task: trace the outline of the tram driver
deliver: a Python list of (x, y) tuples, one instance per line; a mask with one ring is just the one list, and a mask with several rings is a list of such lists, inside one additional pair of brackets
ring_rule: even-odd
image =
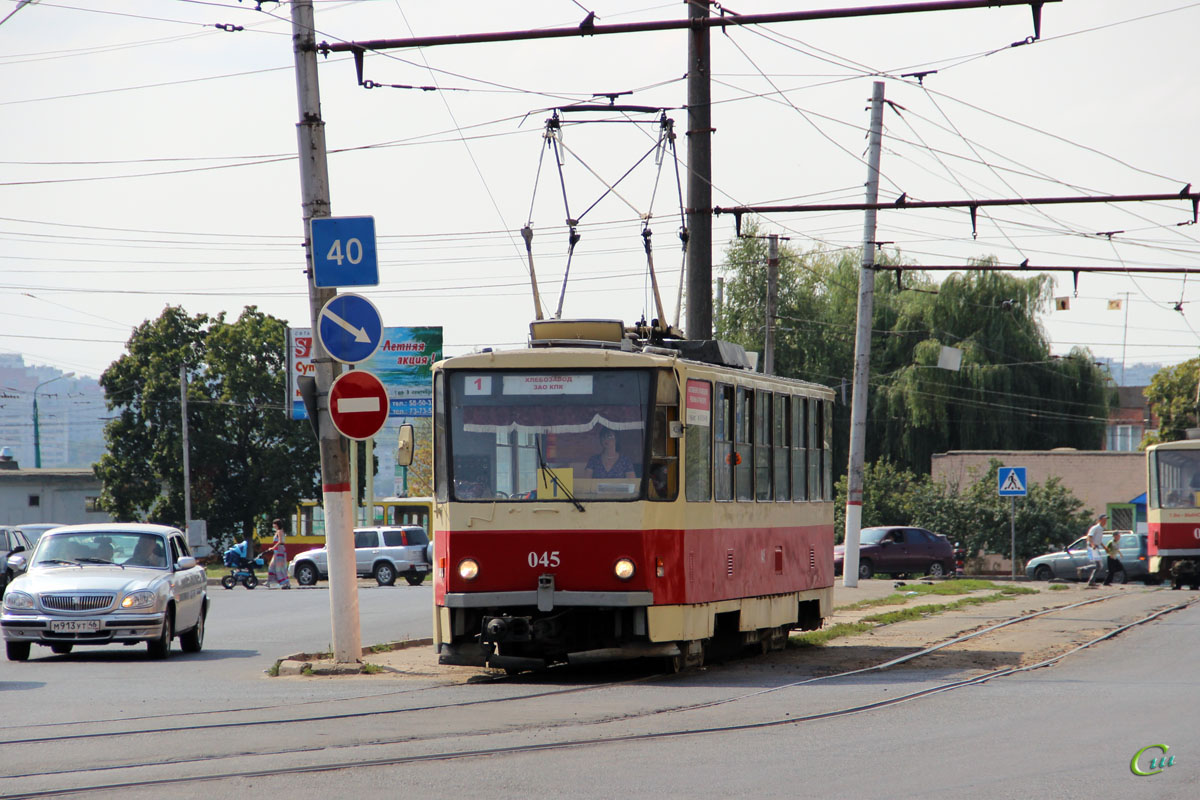
[(600, 452), (592, 456), (587, 463), (586, 468), (589, 472), (592, 479), (609, 479), (618, 478), (635, 479), (636, 475), (632, 462), (618, 451), (615, 431), (602, 426), (599, 431), (600, 447)]

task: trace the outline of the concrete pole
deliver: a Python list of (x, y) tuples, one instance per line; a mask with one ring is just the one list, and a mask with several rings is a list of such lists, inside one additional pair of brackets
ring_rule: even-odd
[(187, 391), (188, 385), (186, 369), (186, 365), (181, 363), (180, 368), (181, 418), (184, 516), (184, 532), (187, 536), (191, 520), (190, 479), (190, 458)]
[(329, 415), (329, 389), (337, 373), (336, 363), (323, 348), (317, 335), (320, 311), (326, 301), (337, 295), (335, 290), (317, 288), (313, 282), (313, 263), (310, 238), (310, 221), (315, 217), (327, 217), (331, 214), (325, 139), (320, 110), (314, 19), (312, 0), (295, 0), (292, 4), (293, 44), (299, 114), (297, 127), (311, 327), (314, 333), (313, 348), (318, 407), (318, 429), (330, 586), (330, 607), (334, 660), (339, 663), (358, 663), (361, 658), (361, 642), (354, 548), (348, 448), (345, 439), (338, 434)]
[[(868, 208), (865, 215), (856, 330), (856, 350), (852, 392), (851, 429), (848, 464), (848, 491), (845, 518), (845, 549), (843, 565), (843, 586), (857, 587), (859, 564), (859, 548), (862, 514), (864, 458), (874, 286), (874, 265), (876, 230), (876, 211)], [(868, 156), (868, 176), (866, 186), (866, 204), (877, 203), (882, 130), (882, 113), (884, 98), (884, 83), (874, 82), (872, 96)]]
[(779, 262), (778, 235), (770, 234), (768, 242), (766, 313), (766, 322), (764, 344), (764, 374), (775, 375), (774, 364), (775, 334), (777, 304), (778, 262)]
[[(710, 46), (710, 28), (705, 25), (693, 25), (689, 32), (687, 81), (688, 87), (688, 125), (686, 133), (688, 146), (687, 204), (686, 217), (689, 236), (687, 244), (687, 282), (685, 335), (691, 339), (704, 340), (712, 338), (712, 210)], [(690, 21), (707, 19), (710, 11), (710, 0), (692, 0), (688, 5)]]

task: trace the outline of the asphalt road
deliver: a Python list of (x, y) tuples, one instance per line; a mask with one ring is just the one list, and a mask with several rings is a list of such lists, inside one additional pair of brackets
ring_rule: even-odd
[[(1050, 667), (949, 688), (983, 671), (923, 666), (921, 658), (897, 669), (816, 680), (811, 665), (783, 654), (713, 665), (699, 672), (667, 677), (637, 666), (571, 671), (519, 679), (443, 686), (417, 677), (267, 678), (261, 672), (284, 650), (323, 648), (328, 642), (328, 591), (227, 591), (217, 588), (206, 651), (194, 657), (176, 653), (166, 663), (145, 661), (142, 649), (109, 648), (0, 666), (0, 696), (7, 700), (0, 741), (6, 761), (0, 799), (91, 786), (86, 796), (149, 798), (272, 793), (295, 798), (413, 793), (436, 798), (483, 794), (490, 798), (611, 797), (1028, 798), (1193, 797), (1200, 758), (1200, 684), (1193, 668), (1200, 654), (1200, 607), (1194, 606), (1129, 630)], [(428, 587), (363, 588), (360, 601), (366, 643), (428, 633)], [(1060, 613), (1058, 625), (1088, 634), (1111, 630), (1132, 603), (1156, 608), (1194, 595), (1153, 591)], [(1167, 743), (1178, 763), (1156, 775), (1133, 776), (1129, 762), (1138, 748)]]
[[(160, 713), (181, 707), (231, 708), (244, 706), (248, 699), (285, 703), (295, 688), (266, 678), (265, 672), (279, 659), (297, 652), (328, 651), (332, 640), (328, 582), (319, 582), (316, 587), (277, 589), (209, 586), (210, 608), (203, 651), (194, 655), (183, 654), (176, 639), (167, 662), (147, 660), (145, 645), (78, 648), (68, 656), (56, 656), (47, 648), (34, 645), (29, 662), (17, 663), (0, 660), (0, 688), (9, 699), (5, 719), (9, 724), (58, 722), (89, 718), (144, 714), (148, 708)], [(431, 629), (431, 583), (385, 587), (360, 582), (359, 611), (363, 646), (405, 639), (429, 637)], [(328, 687), (335, 697), (340, 693), (337, 687)]]

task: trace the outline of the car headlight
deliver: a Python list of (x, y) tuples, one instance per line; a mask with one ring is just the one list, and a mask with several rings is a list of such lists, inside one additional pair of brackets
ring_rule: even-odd
[(614, 572), (617, 577), (622, 580), (629, 580), (635, 573), (636, 569), (633, 561), (627, 558), (622, 558), (617, 561), (614, 566)]
[(461, 578), (469, 581), (475, 579), (479, 572), (479, 565), (475, 560), (467, 558), (460, 562), (458, 566), (458, 572)]
[(30, 595), (23, 592), (15, 591), (10, 591), (5, 594), (3, 604), (5, 608), (13, 610), (31, 610), (35, 608), (34, 598)]
[(121, 607), (125, 609), (143, 609), (153, 607), (156, 603), (156, 597), (154, 591), (144, 590), (139, 590), (131, 593), (125, 596), (121, 603)]

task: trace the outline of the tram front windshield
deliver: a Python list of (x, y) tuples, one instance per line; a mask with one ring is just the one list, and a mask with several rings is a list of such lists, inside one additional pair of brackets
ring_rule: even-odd
[(634, 500), (640, 497), (643, 480), (647, 423), (652, 375), (648, 370), (597, 370), (560, 372), (533, 371), (459, 372), (448, 374), (450, 416), (448, 430), (450, 485), (454, 499), (461, 501), (509, 501)]
[(1200, 449), (1159, 449), (1154, 452), (1154, 466), (1152, 477), (1156, 484), (1150, 494), (1152, 505), (1165, 508), (1181, 508), (1200, 506)]

